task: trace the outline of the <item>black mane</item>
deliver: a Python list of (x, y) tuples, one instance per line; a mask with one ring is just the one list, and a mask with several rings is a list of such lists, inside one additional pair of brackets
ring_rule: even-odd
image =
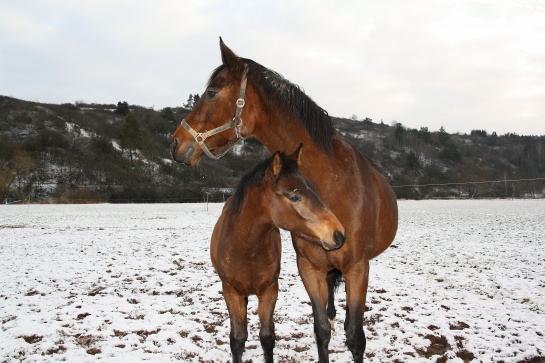
[[(270, 167), (275, 154), (257, 164), (252, 171), (242, 177), (233, 196), (233, 200), (231, 208), (235, 213), (238, 213), (243, 203), (246, 192), (249, 188), (258, 184), (262, 181), (268, 168)], [(285, 156), (284, 153), (279, 153), (282, 161), (282, 168), (279, 175), (287, 175), (296, 172), (298, 169), (297, 162)]]
[[(333, 153), (331, 144), (335, 131), (331, 118), (325, 110), (320, 107), (298, 86), (287, 80), (278, 73), (267, 68), (249, 59), (241, 58), (242, 61), (249, 66), (248, 77), (248, 81), (258, 88), (261, 93), (267, 97), (262, 98), (271, 105), (280, 109), (280, 111), (293, 115), (295, 119), (299, 121), (309, 134), (317, 146), (329, 154)], [(208, 83), (209, 84), (225, 66), (221, 64), (212, 74)], [(236, 71), (242, 73), (242, 69)]]

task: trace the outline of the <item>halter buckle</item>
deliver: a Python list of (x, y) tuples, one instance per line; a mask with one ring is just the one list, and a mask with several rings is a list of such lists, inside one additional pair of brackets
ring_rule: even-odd
[(235, 117), (232, 121), (233, 122), (237, 121), (236, 124), (234, 124), (233, 128), (238, 139), (244, 140), (247, 138), (243, 136), (242, 136), (240, 132), (240, 127), (241, 127), (243, 122), (242, 118), (238, 117), (239, 118)]
[(241, 109), (243, 108), (245, 104), (245, 100), (242, 98), (238, 98), (240, 99), (237, 99), (236, 103), (237, 107)]

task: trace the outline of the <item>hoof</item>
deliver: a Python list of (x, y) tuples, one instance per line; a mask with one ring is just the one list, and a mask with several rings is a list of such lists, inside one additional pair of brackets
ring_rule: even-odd
[(334, 320), (330, 319), (328, 319), (329, 322), (331, 327), (331, 331), (335, 332), (333, 331), (335, 331), (335, 327)]

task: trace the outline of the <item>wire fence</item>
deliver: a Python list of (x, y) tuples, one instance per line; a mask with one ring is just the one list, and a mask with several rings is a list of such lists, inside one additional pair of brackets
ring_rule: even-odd
[[(510, 198), (541, 199), (545, 198), (545, 176), (535, 178), (507, 179), (496, 180), (432, 183), (392, 185), (399, 199), (443, 199), (448, 198), (467, 199), (490, 198)], [(112, 197), (96, 195), (90, 196), (74, 196), (66, 198), (33, 198), (29, 196), (23, 199), (5, 199), (2, 204), (51, 203), (113, 203), (224, 203), (234, 192), (234, 188), (225, 188), (217, 189), (206, 187), (201, 188), (200, 195), (196, 194), (196, 187), (188, 187), (187, 190), (179, 189), (179, 194), (175, 195), (122, 197)], [(488, 188), (477, 187), (489, 184)]]
[(543, 178), (519, 179), (507, 179), (488, 181), (459, 182), (440, 183), (418, 184), (394, 185), (392, 185), (392, 188), (413, 187), (419, 187), (440, 186), (446, 186), (467, 185), (484, 184), (505, 183), (509, 182), (511, 183), (515, 182), (532, 181), (545, 181), (545, 177)]
[(397, 185), (392, 185), (399, 199), (438, 199), (455, 198), (459, 199), (502, 198), (536, 199), (545, 197), (545, 177), (537, 177), (535, 178), (506, 179), (479, 181), (448, 182), (440, 183), (420, 183)]

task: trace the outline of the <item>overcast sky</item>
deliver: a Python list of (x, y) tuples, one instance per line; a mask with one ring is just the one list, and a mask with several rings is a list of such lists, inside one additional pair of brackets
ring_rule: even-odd
[(395, 121), (411, 128), (427, 127), (434, 132), (442, 126), (450, 133), (482, 129), (500, 134), (511, 132), (526, 135), (545, 135), (545, 2), (538, 0), (466, 0), (301, 1), (293, 0), (248, 1), (178, 0), (148, 1), (0, 0), (0, 94), (27, 100), (48, 103), (76, 102), (115, 103), (121, 101), (157, 109), (185, 104), (190, 93), (201, 93), (212, 70), (220, 64), (219, 37), (238, 55), (252, 59), (277, 72), (299, 86), (332, 116), (362, 119), (366, 117), (389, 124)]

